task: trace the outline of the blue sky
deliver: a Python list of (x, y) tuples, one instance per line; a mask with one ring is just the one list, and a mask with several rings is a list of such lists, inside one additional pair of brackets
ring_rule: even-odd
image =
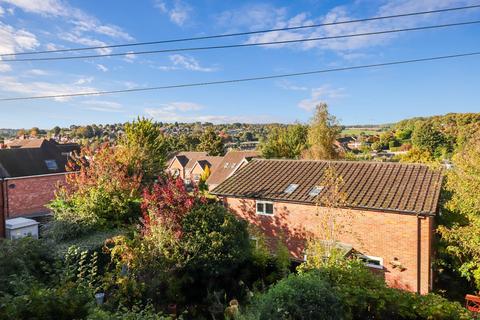
[[(313, 107), (320, 102), (327, 102), (332, 113), (345, 124), (386, 123), (410, 117), (457, 112), (479, 112), (480, 60), (478, 56), (463, 59), (316, 75), (286, 79), (226, 85), (65, 99), (0, 102), (0, 127), (33, 127), (49, 128), (58, 125), (126, 122), (139, 115), (167, 122), (211, 121), (216, 123), (231, 122), (305, 122), (311, 117)], [(145, 41), (284, 27), (468, 5), (477, 1), (430, 0), (284, 1), (157, 0), (125, 1), (0, 0), (0, 52), (5, 53)], [(480, 25), (462, 27), (278, 46), (120, 57), (68, 61), (0, 63), (0, 98), (130, 88), (248, 77), (443, 55), (480, 50)], [(141, 47), (147, 49), (187, 46), (257, 42), (403, 28), (480, 19), (480, 9), (313, 29), (171, 45)]]

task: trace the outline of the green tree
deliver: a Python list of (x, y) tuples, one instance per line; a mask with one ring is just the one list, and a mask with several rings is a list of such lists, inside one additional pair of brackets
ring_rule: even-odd
[(279, 158), (296, 159), (300, 157), (302, 153), (306, 148), (306, 142), (308, 130), (307, 126), (300, 124), (293, 124), (295, 125), (283, 126), (276, 126), (271, 129), (266, 139), (263, 139), (260, 145), (263, 157), (268, 158)]
[(32, 128), (31, 128), (29, 132), (30, 136), (35, 137), (37, 137), (40, 133), (40, 129), (38, 127), (34, 127)]
[(444, 138), (441, 132), (435, 128), (431, 122), (427, 121), (423, 121), (421, 122), (417, 122), (414, 129), (412, 137), (412, 145), (422, 151), (427, 151), (434, 155), (439, 152), (439, 148), (444, 145)]
[(55, 126), (55, 127), (51, 129), (51, 133), (56, 136), (60, 134), (61, 130), (62, 129), (58, 126)]
[(221, 138), (217, 135), (215, 131), (212, 127), (208, 127), (205, 131), (201, 136), (199, 145), (197, 146), (197, 150), (207, 152), (211, 156), (218, 156), (223, 154), (224, 150), (224, 146)]
[[(143, 118), (137, 118), (137, 120), (126, 124), (124, 129), (125, 133), (120, 141), (120, 146), (127, 149), (127, 155), (131, 155), (134, 157), (125, 160), (134, 165), (139, 162), (141, 166), (143, 174), (143, 181), (149, 183), (164, 173), (169, 150), (168, 142), (160, 128), (156, 123), (149, 119)], [(135, 150), (135, 152), (131, 152), (128, 150)]]
[(336, 118), (328, 112), (328, 107), (326, 103), (321, 103), (316, 108), (315, 114), (310, 124), (310, 127), (308, 131), (308, 142), (309, 148), (305, 154), (306, 158), (313, 159), (335, 159), (339, 158), (339, 154), (335, 146), (335, 142), (341, 131), (341, 129)]
[(445, 190), (446, 195), (452, 195), (443, 208), (446, 210), (443, 217), (444, 225), (440, 226), (439, 230), (446, 245), (446, 250), (455, 260), (456, 268), (462, 276), (475, 283), (478, 290), (480, 290), (480, 198), (478, 193), (480, 189), (480, 132), (474, 137), (453, 157), (453, 169), (448, 172)]

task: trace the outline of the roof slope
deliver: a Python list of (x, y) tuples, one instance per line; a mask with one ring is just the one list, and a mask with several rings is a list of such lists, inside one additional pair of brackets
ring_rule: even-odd
[(207, 180), (208, 185), (218, 185), (230, 176), (236, 170), (243, 159), (247, 158), (247, 159), (259, 156), (259, 152), (255, 151), (228, 151), (221, 162), (215, 169)]
[(190, 170), (195, 164), (198, 160), (201, 160), (208, 156), (206, 152), (195, 152), (191, 151), (193, 152), (180, 152), (175, 155), (171, 160), (169, 165), (171, 165), (176, 158), (185, 169)]
[[(430, 169), (427, 165), (371, 162), (293, 160), (273, 160), (255, 159), (214, 189), (213, 194), (227, 196), (267, 199), (281, 201), (288, 201), (312, 204), (321, 202), (322, 192), (317, 196), (309, 196), (309, 193), (314, 186), (322, 186), (323, 172), (327, 167), (332, 166), (338, 175), (342, 176), (344, 183), (342, 188), (347, 198), (347, 207), (390, 211), (398, 211), (408, 213), (436, 214), (442, 178), (442, 172)], [(298, 184), (298, 188), (290, 194), (284, 192), (289, 184)]]
[[(47, 141), (41, 144), (41, 147), (33, 148), (26, 148), (0, 149), (0, 177), (16, 177), (40, 175), (45, 174), (60, 173), (67, 172), (65, 167), (68, 161), (68, 156), (61, 152), (65, 152), (64, 148), (58, 148), (56, 144)], [(55, 160), (54, 166), (49, 169), (46, 160)], [(80, 146), (76, 145), (76, 147), (71, 146), (70, 148), (78, 150)]]

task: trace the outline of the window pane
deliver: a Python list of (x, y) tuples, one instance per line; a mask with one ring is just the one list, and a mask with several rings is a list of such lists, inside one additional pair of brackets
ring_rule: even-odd
[(264, 204), (262, 203), (257, 203), (257, 212), (264, 213)]
[(266, 208), (265, 213), (269, 214), (273, 214), (273, 204), (271, 203), (267, 203), (266, 202), (265, 207), (266, 205), (265, 210)]

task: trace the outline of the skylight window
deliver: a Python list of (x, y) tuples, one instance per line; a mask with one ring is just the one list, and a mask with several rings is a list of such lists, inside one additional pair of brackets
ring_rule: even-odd
[(224, 168), (228, 168), (229, 164), (227, 161), (224, 165)]
[(314, 197), (314, 196), (318, 196), (320, 193), (324, 188), (323, 186), (314, 186), (309, 193), (309, 196)]
[(45, 163), (48, 169), (49, 170), (53, 171), (58, 169), (58, 166), (55, 160), (45, 160)]
[(290, 184), (285, 190), (284, 192), (288, 194), (290, 194), (294, 192), (298, 187), (300, 185), (296, 184)]

